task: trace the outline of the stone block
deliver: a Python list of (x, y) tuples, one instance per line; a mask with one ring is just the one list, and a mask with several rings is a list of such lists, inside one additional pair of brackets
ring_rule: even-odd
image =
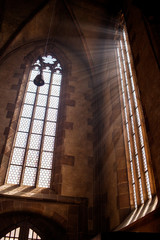
[(121, 194), (129, 193), (128, 182), (122, 182), (124, 183), (119, 183), (118, 186), (118, 193)]
[(6, 118), (12, 118), (13, 116), (13, 111), (8, 111), (6, 115)]
[(75, 100), (66, 99), (65, 103), (67, 106), (71, 106), (74, 107), (75, 105)]
[(15, 107), (15, 104), (11, 103), (8, 103), (6, 109), (6, 110), (10, 111), (14, 111)]
[(75, 87), (70, 85), (67, 87), (67, 91), (71, 93), (74, 93), (75, 91)]
[(93, 167), (94, 165), (94, 158), (92, 157), (88, 157), (88, 166)]
[(118, 183), (126, 182), (127, 180), (127, 174), (126, 169), (118, 169), (117, 174)]
[(12, 90), (19, 90), (20, 86), (19, 85), (13, 84), (11, 87)]
[(79, 212), (79, 208), (80, 207), (76, 206), (71, 205), (70, 207), (69, 205), (68, 214), (71, 215), (77, 215), (77, 217)]
[(74, 156), (66, 155), (63, 157), (62, 156), (61, 163), (65, 165), (74, 166), (75, 158)]
[(118, 195), (118, 208), (121, 209), (130, 207), (130, 205), (129, 194), (127, 193), (125, 194)]
[(87, 121), (88, 125), (92, 126), (93, 124), (93, 120), (90, 118), (88, 118)]
[(73, 130), (73, 122), (65, 122), (64, 124), (64, 128), (69, 130)]

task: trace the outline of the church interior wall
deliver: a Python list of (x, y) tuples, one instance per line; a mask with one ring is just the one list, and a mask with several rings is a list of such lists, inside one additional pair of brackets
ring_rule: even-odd
[[(113, 231), (131, 212), (132, 201), (128, 184), (128, 179), (123, 130), (123, 121), (121, 111), (121, 106), (115, 49), (114, 27), (117, 22), (105, 17), (105, 12), (101, 5), (94, 5), (93, 12), (88, 13), (91, 3), (80, 3), (64, 1), (57, 1), (55, 7), (52, 0), (43, 7), (38, 11), (18, 33), (5, 50), (0, 60), (0, 80), (1, 84), (0, 93), (0, 133), (1, 137), (0, 148), (0, 159), (1, 163), (0, 170), (0, 211), (2, 218), (6, 214), (22, 213), (32, 216), (38, 214), (43, 218), (47, 218), (52, 223), (56, 222), (66, 232), (69, 239), (84, 239), (100, 232)], [(49, 55), (55, 51), (56, 56), (64, 64), (64, 77), (63, 96), (64, 110), (62, 107), (62, 122), (58, 144), (57, 163), (55, 167), (55, 175), (53, 189), (40, 189), (23, 186), (4, 185), (4, 181), (9, 159), (12, 142), (17, 123), (11, 131), (10, 127), (15, 111), (16, 103), (22, 81), (27, 81), (25, 73), (36, 57), (43, 52), (45, 44)], [(154, 53), (144, 22), (142, 12), (128, 1), (124, 1), (124, 12), (136, 73), (148, 139), (157, 194), (159, 198), (160, 171), (159, 162), (159, 141), (160, 129), (158, 125), (160, 117), (159, 105), (159, 79), (158, 54), (156, 48)], [(152, 225), (145, 221), (140, 225), (135, 225), (127, 231), (141, 231), (158, 229), (159, 219), (158, 215)], [(53, 13), (53, 20), (49, 38), (46, 44), (50, 20)], [(3, 32), (3, 40), (7, 39), (8, 33)], [(7, 227), (4, 223), (0, 228), (2, 232)], [(150, 220), (154, 219), (153, 214)], [(97, 16), (93, 18), (96, 12)]]

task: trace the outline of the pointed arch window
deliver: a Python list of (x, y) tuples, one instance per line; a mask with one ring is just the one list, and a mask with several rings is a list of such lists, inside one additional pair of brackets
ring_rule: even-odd
[[(47, 56), (39, 57), (35, 63), (32, 66), (28, 79), (19, 118), (11, 154), (8, 171), (6, 177), (6, 183), (49, 188), (50, 186), (54, 152), (58, 113), (62, 78), (62, 69), (60, 64), (57, 59), (48, 54)], [(45, 83), (43, 86), (37, 87), (33, 81), (38, 74), (40, 74), (40, 66), (42, 71), (42, 75)]]

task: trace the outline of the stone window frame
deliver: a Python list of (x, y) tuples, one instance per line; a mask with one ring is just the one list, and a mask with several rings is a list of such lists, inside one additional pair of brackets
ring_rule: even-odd
[[(63, 68), (62, 74), (61, 95), (60, 97), (59, 110), (57, 122), (58, 122), (55, 143), (55, 149), (53, 161), (54, 162), (52, 170), (51, 187), (48, 191), (52, 190), (56, 194), (60, 194), (61, 192), (62, 177), (61, 174), (61, 166), (65, 158), (64, 153), (64, 146), (63, 144), (65, 135), (66, 115), (66, 106), (74, 101), (69, 98), (71, 97), (67, 93), (67, 88), (69, 84), (69, 77), (71, 73), (71, 63), (67, 57), (55, 44), (49, 43), (47, 47), (46, 56), (48, 55), (55, 56), (61, 64), (62, 70)], [(41, 46), (35, 47), (33, 51), (32, 51), (24, 57), (24, 61), (21, 65), (24, 70), (19, 82), (19, 86), (17, 90), (17, 98), (13, 113), (10, 115), (11, 119), (6, 141), (1, 162), (1, 167), (3, 167), (3, 175), (1, 176), (1, 180), (0, 185), (4, 185), (7, 171), (9, 164), (10, 156), (12, 149), (14, 138), (16, 131), (18, 121), (26, 85), (28, 81), (28, 77), (30, 73), (32, 64), (37, 60), (39, 56), (44, 56), (44, 47), (42, 44)], [(19, 75), (16, 76), (20, 77)]]

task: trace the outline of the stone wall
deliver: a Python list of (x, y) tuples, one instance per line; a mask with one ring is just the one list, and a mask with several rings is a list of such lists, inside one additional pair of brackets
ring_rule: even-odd
[(94, 130), (96, 134), (95, 145), (95, 175), (94, 182), (96, 194), (95, 195), (95, 209), (98, 209), (95, 215), (100, 223), (98, 227), (102, 228), (101, 231), (111, 231), (123, 221), (130, 212), (130, 200), (128, 184), (127, 168), (126, 163), (124, 142), (123, 129), (123, 125), (121, 111), (120, 95), (119, 90), (117, 67), (115, 52), (115, 47), (113, 44), (112, 49), (108, 50), (103, 62), (105, 62), (102, 77), (102, 81), (100, 85), (99, 93), (95, 99), (95, 126)]
[[(63, 80), (62, 99), (63, 103), (60, 110), (61, 116), (57, 144), (56, 159), (55, 161), (53, 190), (37, 189), (7, 185), (3, 185), (5, 180), (5, 176), (7, 168), (13, 140), (17, 124), (18, 117), (18, 113), (23, 98), (24, 90), (19, 90), (23, 81), (24, 86), (27, 80), (26, 71), (36, 57), (43, 53), (45, 41), (38, 41), (34, 43), (27, 43), (28, 27), (26, 33), (24, 28), (20, 35), (26, 37), (26, 44), (22, 45), (21, 37), (16, 40), (1, 62), (0, 71), (1, 86), (0, 93), (0, 111), (1, 123), (0, 127), (1, 139), (1, 143), (0, 147), (1, 157), (0, 177), (1, 187), (0, 191), (1, 199), (1, 213), (12, 212), (21, 212), (26, 211), (38, 213), (52, 219), (60, 224), (67, 232), (69, 239), (81, 239), (88, 230), (93, 231), (93, 224), (91, 216), (88, 221), (88, 211), (93, 205), (93, 157), (92, 112), (91, 104), (92, 94), (92, 90), (90, 86), (91, 78), (89, 73), (82, 59), (72, 51), (55, 42), (49, 41), (47, 51), (48, 54), (54, 53), (54, 48), (56, 56), (62, 64), (64, 68)], [(19, 95), (20, 97), (20, 103), (16, 104)]]
[[(65, 229), (70, 239), (84, 239), (86, 234), (96, 234), (102, 231), (110, 231), (120, 224), (131, 211), (130, 204), (125, 153), (117, 71), (116, 64), (113, 26), (117, 20), (107, 17), (103, 3), (93, 5), (88, 1), (80, 3), (69, 1), (57, 1), (54, 10), (53, 1), (47, 2), (42, 1), (44, 5), (38, 7), (36, 12), (15, 31), (18, 24), (23, 20), (22, 16), (13, 24), (13, 28), (4, 30), (3, 17), (0, 21), (3, 32), (3, 40), (8, 42), (3, 45), (3, 54), (0, 61), (0, 80), (1, 84), (0, 93), (0, 133), (1, 137), (0, 148), (0, 214), (15, 212), (29, 212), (38, 214), (42, 217), (48, 217)], [(43, 51), (46, 44), (52, 10), (54, 14), (47, 48), (47, 54), (55, 53), (57, 58), (62, 63), (64, 71), (63, 76), (62, 99), (55, 157), (54, 176), (51, 190), (18, 186), (4, 185), (5, 177), (11, 149), (24, 90), (19, 94), (23, 82), (25, 88), (27, 78), (25, 74), (31, 64)], [(159, 138), (160, 133), (159, 122), (160, 117), (159, 104), (159, 89), (160, 79), (157, 48), (153, 49), (155, 44), (151, 44), (152, 37), (146, 28), (146, 23), (141, 10), (129, 1), (124, 1), (124, 13), (132, 51), (140, 94), (147, 132), (157, 192), (159, 196), (160, 179)], [(21, 102), (16, 103), (19, 95)], [(8, 39), (9, 31), (12, 37)]]

